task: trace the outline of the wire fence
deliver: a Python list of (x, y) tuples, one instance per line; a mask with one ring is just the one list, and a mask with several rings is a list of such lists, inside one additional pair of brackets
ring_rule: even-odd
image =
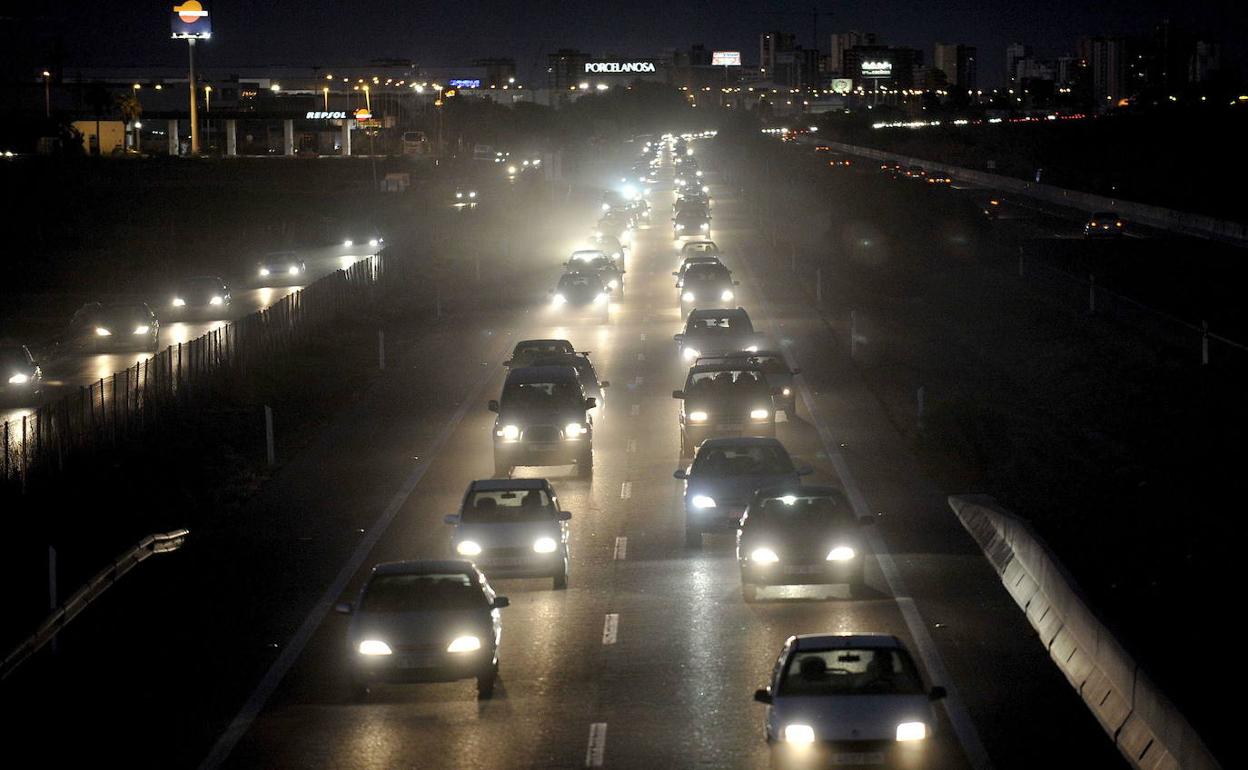
[(172, 345), (137, 363), (3, 424), (0, 433), (0, 486), (17, 486), (23, 493), (30, 481), (61, 477), (76, 459), (114, 450), (118, 445), (141, 436), (171, 421), (179, 411), (211, 401), (220, 386), (264, 366), (272, 357), (299, 347), (315, 332), (348, 312), (369, 306), (385, 273), (385, 257), (380, 253), (332, 273), (260, 310), (210, 331), (196, 339)]

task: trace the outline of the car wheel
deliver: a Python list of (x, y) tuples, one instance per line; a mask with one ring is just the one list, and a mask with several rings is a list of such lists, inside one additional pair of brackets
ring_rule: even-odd
[(488, 673), (477, 676), (477, 690), (479, 699), (488, 699), (492, 698), (497, 677), (497, 669), (496, 667)]
[(553, 577), (553, 590), (566, 590), (568, 586), (568, 574), (566, 570)]
[(494, 467), (494, 476), (505, 478), (509, 476), (513, 466), (495, 460)]
[(742, 592), (743, 600), (747, 603), (753, 603), (757, 601), (758, 597), (758, 586), (751, 583), (746, 583), (742, 582)]
[(865, 564), (851, 579), (849, 583), (849, 595), (852, 597), (860, 597), (864, 595), (867, 588), (867, 584), (865, 578)]
[(686, 527), (685, 534), (685, 544), (687, 548), (702, 548), (702, 531), (695, 529)]

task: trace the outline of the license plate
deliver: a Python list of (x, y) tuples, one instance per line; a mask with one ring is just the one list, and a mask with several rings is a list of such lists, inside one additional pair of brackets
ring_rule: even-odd
[(431, 656), (415, 654), (405, 654), (398, 656), (396, 663), (398, 668), (408, 669), (427, 668), (436, 666), (438, 662)]
[(788, 566), (783, 568), (782, 571), (785, 574), (801, 575), (818, 574), (822, 573), (825, 568), (821, 565), (804, 565), (800, 566)]
[(882, 753), (840, 753), (831, 755), (830, 764), (834, 765), (851, 766), (876, 765), (884, 763), (884, 757)]
[(741, 424), (718, 424), (714, 426), (716, 430), (725, 432), (732, 431), (742, 431), (744, 426)]
[(502, 568), (523, 566), (527, 563), (526, 559), (518, 557), (505, 557), (501, 558), (490, 559), (485, 562), (485, 566)]

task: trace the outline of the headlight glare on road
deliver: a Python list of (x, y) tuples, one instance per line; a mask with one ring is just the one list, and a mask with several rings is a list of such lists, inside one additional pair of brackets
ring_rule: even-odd
[(703, 509), (716, 507), (716, 503), (714, 499), (705, 495), (696, 495), (691, 498), (691, 503), (694, 508)]
[(22, 385), (27, 383), (30, 379), (28, 375), (21, 373), (17, 373), (8, 378), (8, 383), (14, 385)]
[(585, 426), (579, 423), (572, 422), (566, 425), (564, 430), (565, 438), (574, 439), (586, 432)]
[(730, 290), (726, 289), (721, 292), (721, 301), (731, 301), (734, 297), (734, 293)]
[(750, 560), (762, 564), (772, 564), (779, 561), (777, 554), (771, 548), (761, 547), (753, 550), (750, 554)]
[(694, 293), (690, 291), (687, 291), (682, 294), (682, 300), (688, 302), (694, 301), (695, 297)]
[(462, 540), (456, 546), (456, 550), (460, 555), (469, 556), (474, 556), (478, 555), (482, 552), (482, 548), (477, 542), (469, 540)]
[(813, 744), (815, 740), (814, 730), (811, 726), (802, 724), (791, 724), (785, 726), (783, 731), (784, 741), (791, 744), (806, 745)]
[(378, 656), (391, 655), (392, 651), (389, 645), (385, 641), (369, 639), (361, 641), (357, 648), (359, 654), (367, 656)]
[(566, 303), (566, 298), (563, 294), (557, 293), (552, 297), (552, 304), (555, 306), (560, 306)]
[(547, 537), (537, 538), (533, 545), (533, 550), (537, 553), (544, 554), (553, 553), (557, 547), (557, 543), (553, 538)]
[(606, 302), (609, 296), (604, 292), (596, 295), (594, 299), (594, 304), (602, 304)]
[(898, 725), (896, 729), (896, 741), (901, 742), (917, 741), (924, 740), (927, 736), (927, 727), (925, 723), (916, 721), (917, 722), (905, 722)]
[(175, 297), (172, 301), (172, 307), (183, 307), (186, 305), (186, 301), (180, 297)]
[(768, 409), (753, 409), (750, 413), (751, 419), (758, 420), (765, 420), (771, 415)]
[(149, 333), (151, 327), (147, 325), (139, 325), (134, 328), (133, 333), (135, 335), (143, 335)]
[(827, 561), (848, 561), (854, 559), (857, 555), (855, 549), (849, 546), (838, 546), (831, 549), (826, 558)]
[(505, 440), (514, 441), (518, 439), (520, 430), (517, 425), (505, 425), (501, 430), (501, 435)]
[(708, 418), (708, 412), (699, 410), (689, 412), (688, 418), (691, 423), (697, 423), (706, 422)]
[(97, 336), (111, 336), (111, 332), (109, 329), (102, 327), (96, 327), (94, 331)]
[(209, 304), (215, 306), (221, 306), (224, 302), (224, 297), (219, 295), (215, 295), (210, 298)]
[(448, 646), (447, 653), (467, 653), (476, 651), (481, 648), (481, 642), (478, 637), (471, 635), (466, 635), (455, 638)]

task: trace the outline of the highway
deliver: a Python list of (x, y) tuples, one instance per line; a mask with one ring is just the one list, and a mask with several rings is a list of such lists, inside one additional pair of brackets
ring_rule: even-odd
[[(802, 370), (798, 415), (778, 425), (778, 439), (816, 470), (810, 481), (842, 485), (860, 515), (877, 519), (865, 595), (851, 598), (844, 586), (769, 589), (755, 605), (743, 603), (731, 535), (708, 535), (700, 552), (684, 548), (676, 401), (671, 396), (686, 374), (671, 337), (682, 328), (672, 277), (677, 249), (665, 222), (674, 194), (663, 184), (652, 193), (653, 225), (635, 232), (623, 301), (613, 302), (607, 324), (567, 323), (540, 300), (558, 275), (559, 250), (540, 245), (526, 252), (533, 275), (510, 299), (419, 333), (401, 347), (391, 376), (274, 480), (245, 521), (226, 523), (130, 586), (143, 601), (127, 609), (104, 607), (65, 637), (60, 670), (49, 689), (36, 685), (39, 667), (18, 694), (29, 707), (10, 722), (16, 741), (56, 758), (125, 756), (134, 766), (398, 768), (766, 767), (762, 707), (750, 697), (764, 683), (785, 638), (794, 633), (870, 631), (899, 635), (917, 658), (929, 683), (949, 688), (929, 750), (933, 768), (1120, 767), (1118, 754), (1057, 670), (977, 549), (949, 512), (942, 491), (921, 475), (907, 445), (855, 372), (827, 326), (788, 277), (765, 269), (766, 242), (752, 227), (752, 213), (707, 165), (715, 205), (713, 232), (740, 284), (739, 302)], [(582, 481), (571, 468), (524, 468), (517, 475), (549, 477), (572, 517), (570, 588), (552, 592), (549, 580), (498, 580), (495, 587), (512, 600), (504, 612), (500, 686), (492, 700), (479, 702), (471, 682), (378, 688), (364, 704), (349, 698), (344, 664), (346, 619), (328, 611), (334, 602), (353, 599), (370, 566), (381, 561), (450, 557), (450, 531), (441, 518), (457, 509), (466, 483), (492, 474), (488, 399), (497, 397), (505, 371), (500, 365), (517, 339), (563, 336), (591, 352), (600, 377), (611, 381), (606, 408), (596, 426), (594, 476)], [(78, 726), (83, 744), (49, 746), (38, 716), (55, 703), (60, 722)], [(559, 246), (592, 227), (593, 205), (570, 206), (557, 221)], [(110, 665), (92, 645), (105, 634)]]

